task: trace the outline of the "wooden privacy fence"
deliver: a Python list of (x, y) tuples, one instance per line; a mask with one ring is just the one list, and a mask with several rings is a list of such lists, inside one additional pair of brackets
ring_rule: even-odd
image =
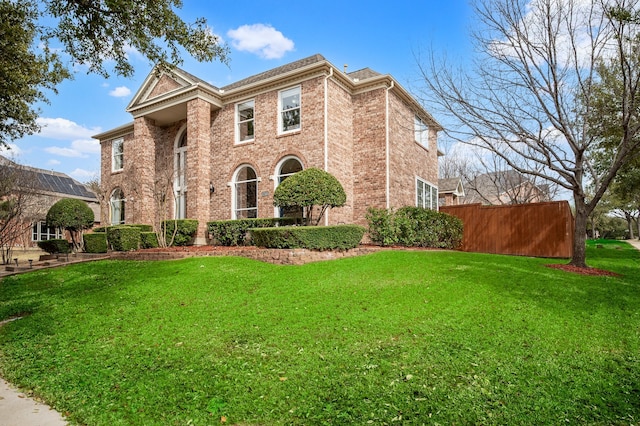
[(440, 207), (440, 211), (458, 217), (463, 221), (464, 229), (462, 251), (475, 252), (557, 258), (568, 258), (572, 256), (573, 225), (573, 217), (567, 201), (553, 202), (535, 203), (515, 205), (487, 206), (476, 204)]

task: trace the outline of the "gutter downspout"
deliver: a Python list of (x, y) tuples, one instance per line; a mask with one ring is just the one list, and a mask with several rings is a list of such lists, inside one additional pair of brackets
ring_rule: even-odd
[[(329, 150), (328, 141), (328, 81), (333, 75), (333, 67), (330, 67), (329, 74), (325, 77), (324, 84), (324, 170), (328, 173), (328, 148)], [(329, 220), (329, 211), (325, 211), (325, 226), (328, 226)]]
[(389, 127), (390, 119), (389, 115), (390, 111), (389, 98), (389, 91), (394, 88), (394, 80), (391, 80), (391, 84), (389, 86), (386, 90), (386, 97), (385, 101), (386, 105), (385, 130), (385, 161), (386, 183), (385, 189), (386, 203), (386, 209), (390, 209), (390, 131)]

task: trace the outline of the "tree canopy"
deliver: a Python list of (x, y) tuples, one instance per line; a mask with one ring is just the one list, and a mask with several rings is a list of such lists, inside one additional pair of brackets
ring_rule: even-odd
[(46, 221), (49, 226), (67, 230), (71, 235), (74, 247), (78, 247), (82, 240), (78, 236), (83, 230), (91, 228), (94, 223), (94, 214), (90, 207), (84, 201), (77, 199), (61, 199), (51, 206), (46, 216)]
[[(307, 224), (317, 225), (320, 221), (327, 209), (342, 206), (346, 203), (346, 194), (341, 184), (334, 176), (327, 172), (316, 168), (308, 168), (286, 178), (276, 189), (274, 196), (274, 205), (278, 207), (300, 207), (304, 209), (304, 214)], [(314, 206), (319, 207), (317, 218), (313, 220)]]
[[(444, 117), (441, 121), (449, 123), (447, 133), (453, 140), (481, 148), (501, 157), (509, 167), (521, 173), (542, 178), (572, 193), (575, 206), (575, 221), (572, 265), (586, 267), (585, 243), (587, 219), (621, 167), (635, 156), (640, 148), (639, 125), (640, 69), (637, 65), (639, 24), (637, 18), (640, 7), (638, 0), (597, 0), (586, 2), (575, 0), (478, 0), (474, 3), (478, 29), (473, 35), (479, 53), (472, 67), (459, 70), (434, 52), (422, 67), (425, 101)], [(615, 139), (606, 139), (605, 129), (592, 128), (589, 118), (603, 114), (603, 104), (609, 108), (605, 122), (607, 129), (616, 128)], [(606, 162), (598, 170), (594, 154), (606, 146), (608, 150)], [(606, 103), (607, 93), (615, 94), (616, 102)], [(608, 81), (620, 81), (619, 86)]]
[(181, 49), (200, 61), (227, 60), (228, 49), (210, 29), (203, 17), (187, 24), (174, 11), (182, 6), (182, 0), (0, 0), (0, 120), (0, 145), (5, 145), (10, 141), (39, 130), (36, 120), (38, 113), (36, 102), (47, 102), (46, 90), (55, 91), (58, 84), (71, 76), (70, 68), (77, 65), (88, 66), (88, 72), (108, 77), (111, 72), (126, 77), (132, 76), (134, 70), (128, 56), (135, 50), (160, 68), (170, 68), (182, 62)]

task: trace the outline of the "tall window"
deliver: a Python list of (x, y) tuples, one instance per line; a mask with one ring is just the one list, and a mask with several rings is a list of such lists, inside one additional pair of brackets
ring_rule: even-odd
[(123, 138), (113, 140), (112, 145), (112, 171), (119, 171), (123, 169)]
[(45, 221), (40, 221), (38, 222), (34, 222), (32, 230), (32, 241), (44, 241), (54, 239), (58, 239), (62, 238), (62, 233), (60, 229), (53, 227), (48, 227)]
[(186, 207), (187, 205), (187, 177), (186, 173), (187, 163), (187, 133), (185, 130), (176, 142), (174, 160), (174, 188), (175, 202), (174, 217), (177, 219), (183, 219), (187, 217)]
[(112, 192), (110, 199), (110, 223), (113, 225), (121, 224), (125, 223), (125, 198), (123, 193), (121, 189), (117, 188)]
[(414, 127), (415, 141), (419, 143), (423, 146), (428, 149), (429, 147), (429, 131), (428, 127), (419, 117), (415, 116), (414, 119)]
[[(276, 181), (278, 185), (291, 175), (303, 170), (301, 162), (296, 157), (289, 157), (282, 161), (277, 171)], [(288, 217), (303, 218), (303, 209), (300, 207), (286, 207), (277, 209), (277, 214), (281, 217)]]
[(290, 89), (284, 90), (279, 93), (279, 109), (280, 113), (279, 130), (281, 133), (300, 129), (300, 119), (301, 115), (300, 104), (300, 87), (296, 87)]
[(237, 143), (250, 141), (254, 140), (254, 118), (255, 100), (248, 100), (250, 101), (243, 102), (236, 105), (236, 114), (237, 130), (236, 139)]
[(234, 219), (251, 218), (257, 218), (257, 177), (254, 169), (249, 166), (243, 166), (235, 173), (234, 186)]
[(417, 177), (416, 183), (417, 195), (417, 200), (416, 205), (419, 207), (435, 210), (439, 209), (438, 208), (438, 191), (436, 187)]

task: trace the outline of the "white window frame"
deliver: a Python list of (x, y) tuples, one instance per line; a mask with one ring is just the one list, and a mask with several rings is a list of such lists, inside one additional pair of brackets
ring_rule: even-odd
[[(232, 188), (232, 219), (241, 219), (245, 217), (238, 217), (238, 212), (245, 211), (255, 211), (255, 218), (259, 217), (258, 216), (258, 204), (259, 184), (260, 180), (255, 169), (252, 165), (248, 164), (243, 164), (237, 168), (233, 175)], [(255, 182), (256, 187), (255, 192), (255, 207), (250, 207), (238, 208), (238, 196), (237, 198), (238, 186), (240, 184), (247, 184), (251, 182)], [(250, 179), (239, 181), (238, 178), (241, 171), (245, 168), (249, 168), (253, 170), (256, 179)]]
[[(250, 99), (245, 101), (237, 103), (235, 106), (235, 143), (238, 144), (251, 142), (255, 140), (255, 99)], [(248, 105), (246, 104), (251, 104), (252, 114), (251, 118), (244, 119), (240, 116), (241, 106)], [(242, 140), (242, 133), (241, 129), (244, 124), (252, 127), (253, 132), (252, 136)]]
[[(302, 120), (301, 107), (301, 86), (289, 87), (291, 88), (284, 89), (278, 92), (278, 134), (285, 134), (295, 132), (299, 132), (301, 129)], [(283, 116), (284, 114), (296, 110), (300, 111), (297, 113), (299, 114), (297, 127), (290, 129), (284, 130)], [(284, 109), (283, 101), (284, 95), (288, 92), (292, 92), (297, 90), (298, 102), (298, 106), (290, 108)]]
[[(302, 161), (296, 156), (292, 155), (288, 155), (280, 160), (276, 167), (274, 177), (273, 175), (274, 185), (274, 191), (284, 179), (296, 173), (292, 173), (282, 174), (281, 170), (285, 163), (290, 160), (296, 160), (300, 165), (302, 170), (304, 170), (304, 165)], [(278, 207), (274, 207), (274, 217), (282, 217), (283, 209)]]
[(39, 221), (33, 223), (32, 230), (32, 241), (36, 242), (41, 241), (45, 241), (53, 239), (59, 239), (63, 238), (63, 235), (61, 229), (47, 226), (45, 221)]
[(425, 148), (429, 150), (429, 126), (419, 117), (416, 114), (414, 117), (414, 140), (419, 144)]
[(439, 206), (438, 201), (438, 190), (436, 186), (423, 179), (419, 177), (416, 177), (416, 206), (437, 211)]
[[(117, 138), (112, 141), (112, 155), (111, 159), (112, 161), (112, 172), (117, 172), (123, 170), (124, 162), (124, 138)], [(117, 159), (119, 159), (120, 167), (116, 167)], [(115, 150), (118, 146), (120, 150)]]
[[(118, 187), (113, 190), (110, 196), (109, 201), (109, 221), (111, 225), (125, 224), (125, 203), (126, 199), (123, 192), (121, 188)], [(119, 208), (117, 211), (121, 212), (119, 221), (114, 221), (116, 215), (114, 213), (116, 212), (115, 205), (116, 202), (119, 202)], [(122, 196), (123, 198), (113, 199), (118, 191)]]
[[(187, 181), (187, 165), (188, 137), (185, 124), (180, 130), (177, 135), (174, 145), (174, 185), (173, 183), (175, 205), (174, 203), (174, 219), (186, 219), (187, 197), (188, 188)], [(180, 146), (182, 139), (186, 138), (184, 146)]]

